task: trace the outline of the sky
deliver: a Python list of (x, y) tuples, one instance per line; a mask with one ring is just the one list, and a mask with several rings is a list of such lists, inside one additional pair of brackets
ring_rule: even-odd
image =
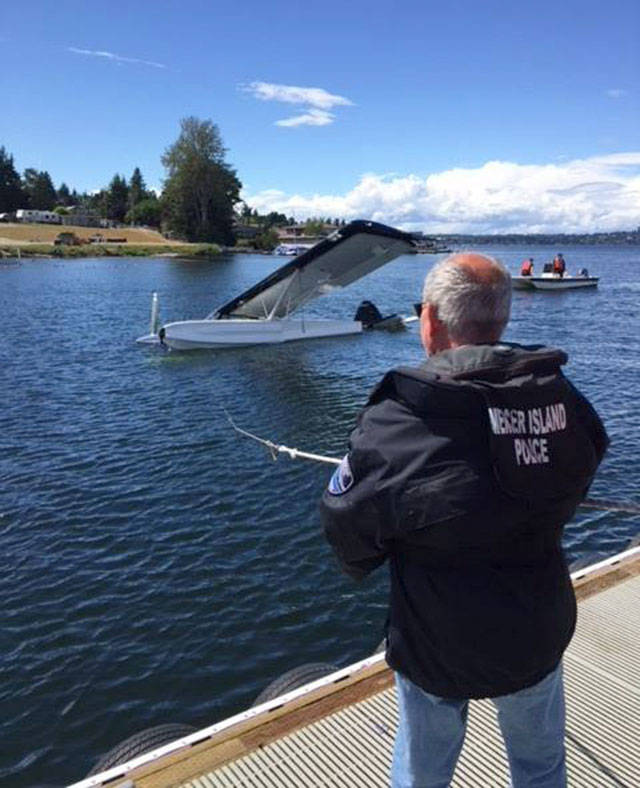
[(374, 219), (408, 229), (437, 233), (588, 232), (634, 229), (640, 225), (640, 6), (639, 0), (543, 0), (518, 2), (498, 0), (299, 2), (284, 1), (225, 3), (214, 0), (77, 2), (4, 3), (0, 15), (0, 142), (13, 157), (19, 172), (30, 166), (49, 171), (55, 183), (90, 192), (106, 186), (116, 172), (128, 176), (139, 166), (149, 187), (162, 189), (162, 153), (178, 137), (181, 117), (194, 116), (215, 122), (243, 186), (242, 197), (261, 212), (277, 210), (301, 219), (313, 216)]

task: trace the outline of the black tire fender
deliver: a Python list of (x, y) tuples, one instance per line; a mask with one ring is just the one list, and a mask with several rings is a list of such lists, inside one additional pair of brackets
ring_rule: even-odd
[(252, 705), (254, 707), (288, 692), (339, 670), (337, 666), (327, 663), (308, 663), (290, 670), (281, 675), (266, 686), (255, 699)]
[(116, 745), (98, 760), (86, 777), (89, 777), (116, 766), (173, 741), (196, 731), (194, 726), (178, 723), (170, 723), (155, 726), (136, 733)]

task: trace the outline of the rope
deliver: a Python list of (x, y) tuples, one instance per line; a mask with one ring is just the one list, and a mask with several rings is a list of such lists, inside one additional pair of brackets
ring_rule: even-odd
[(307, 452), (270, 441), (254, 434), (237, 426), (226, 409), (223, 406), (223, 411), (234, 430), (240, 434), (253, 440), (265, 446), (269, 452), (272, 460), (276, 461), (279, 454), (285, 454), (292, 459), (304, 459), (334, 465), (339, 465), (341, 461), (340, 459)]
[[(276, 461), (279, 454), (285, 454), (292, 459), (303, 459), (338, 466), (342, 459), (307, 452), (268, 440), (256, 435), (237, 426), (224, 406), (222, 409), (234, 430), (240, 434), (264, 445), (270, 453), (272, 460)], [(640, 514), (640, 505), (634, 502), (616, 501), (601, 499), (587, 498), (578, 505), (582, 508), (589, 508), (601, 510), (634, 514)]]
[(601, 509), (611, 511), (618, 511), (628, 513), (640, 514), (640, 505), (633, 502), (615, 501), (599, 499), (586, 498), (580, 505), (581, 507), (588, 508)]

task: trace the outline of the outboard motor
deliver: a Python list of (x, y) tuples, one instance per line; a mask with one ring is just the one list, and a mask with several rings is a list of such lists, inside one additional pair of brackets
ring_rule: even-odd
[(395, 314), (383, 317), (377, 307), (370, 300), (364, 300), (359, 305), (355, 315), (354, 320), (362, 322), (363, 329), (376, 329), (390, 331), (397, 331), (405, 328), (404, 321), (399, 315)]
[(578, 275), (580, 277), (588, 278), (589, 277), (589, 273), (587, 268), (584, 267), (579, 270)]
[(382, 320), (382, 315), (374, 303), (368, 300), (364, 300), (360, 304), (357, 309), (354, 320), (362, 322), (364, 328), (371, 328), (376, 323)]

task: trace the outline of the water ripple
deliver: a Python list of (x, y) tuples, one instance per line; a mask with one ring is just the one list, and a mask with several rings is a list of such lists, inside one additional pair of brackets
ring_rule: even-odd
[[(341, 665), (369, 654), (380, 641), (385, 615), (387, 579), (383, 571), (356, 587), (338, 571), (320, 530), (316, 503), (331, 470), (311, 463), (272, 462), (262, 448), (232, 432), (223, 408), (247, 429), (302, 449), (341, 457), (353, 420), (372, 386), (390, 366), (419, 363), (422, 354), (415, 331), (214, 353), (152, 353), (133, 345), (134, 336), (145, 332), (151, 290), (159, 290), (164, 318), (194, 317), (210, 312), (212, 292), (220, 303), (274, 268), (276, 259), (245, 257), (197, 264), (174, 260), (124, 261), (30, 261), (4, 272), (0, 308), (4, 318), (0, 354), (5, 384), (0, 424), (0, 539), (6, 566), (0, 578), (4, 638), (0, 656), (0, 696), (3, 708), (0, 780), (19, 788), (56, 776), (61, 783), (79, 779), (102, 753), (132, 733), (162, 722), (210, 723), (247, 705), (271, 679), (303, 662), (326, 661)], [(635, 403), (640, 356), (638, 342), (638, 250), (579, 247), (564, 254), (603, 278), (598, 292), (555, 295), (516, 293), (508, 339), (561, 345), (570, 352), (568, 373), (602, 411), (613, 445), (591, 493), (609, 499), (637, 499), (640, 419)], [(310, 305), (314, 315), (351, 315), (362, 298), (373, 298), (385, 312), (408, 312), (432, 258), (403, 258), (338, 294)], [(567, 529), (565, 542), (571, 557), (602, 556), (621, 549), (638, 530), (640, 517), (583, 511)], [(512, 270), (530, 253), (543, 259), (548, 250), (501, 249), (499, 253)]]

